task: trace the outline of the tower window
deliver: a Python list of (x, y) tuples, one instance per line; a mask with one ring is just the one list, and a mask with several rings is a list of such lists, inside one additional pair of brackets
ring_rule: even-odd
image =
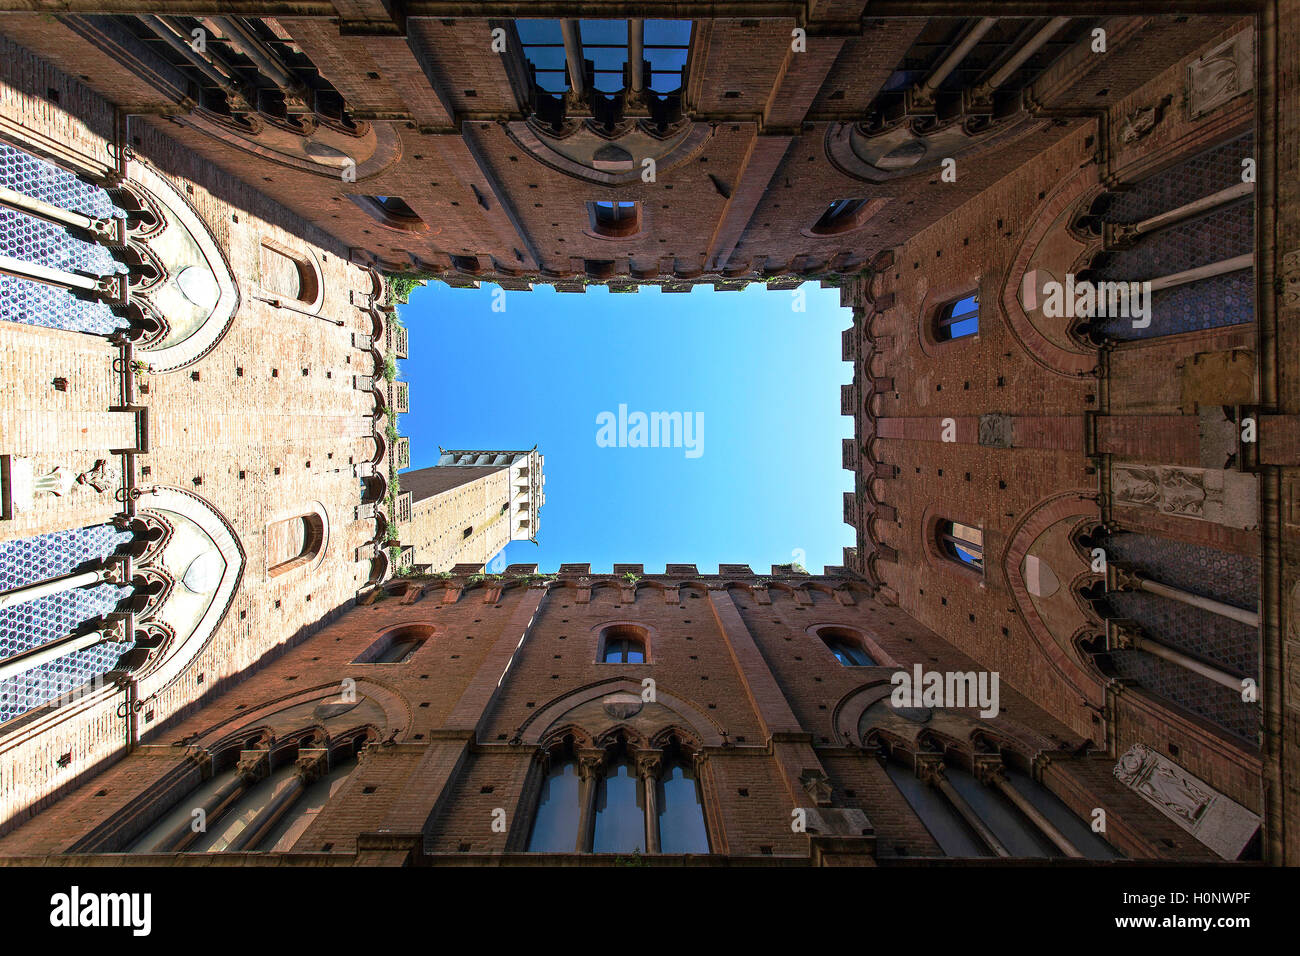
[(604, 663), (648, 663), (648, 649), (647, 636), (644, 630), (632, 625), (619, 624), (610, 626), (602, 630), (598, 648), (598, 661)]
[(682, 87), (692, 28), (691, 22), (686, 20), (645, 20), (644, 25), (644, 56), (649, 68), (647, 72), (647, 86), (653, 92), (662, 94), (675, 92)]
[(643, 782), (634, 771), (630, 760), (623, 758), (614, 761), (599, 779), (594, 824), (592, 851), (596, 853), (645, 852), (645, 807)]
[(625, 238), (633, 235), (640, 230), (640, 207), (638, 202), (632, 201), (601, 200), (588, 203), (591, 231), (597, 235), (606, 238)]
[(821, 631), (819, 635), (826, 646), (842, 666), (875, 666), (875, 662), (865, 651), (859, 642), (850, 634), (839, 632), (835, 629), (828, 628)]
[(815, 235), (833, 235), (856, 228), (863, 223), (870, 212), (867, 199), (861, 198), (835, 200), (829, 205), (810, 231)]
[(644, 645), (639, 639), (632, 637), (619, 637), (609, 640), (606, 644), (602, 660), (606, 663), (645, 663)]
[(410, 231), (421, 231), (427, 229), (425, 222), (404, 200), (396, 196), (378, 195), (369, 196), (363, 195), (349, 195), (349, 199), (368, 213), (374, 219), (384, 225)]
[(569, 755), (563, 759), (553, 758), (542, 785), (528, 846), (529, 852), (571, 852), (579, 848), (580, 798), (579, 778), (576, 759)]
[(982, 573), (984, 566), (982, 530), (953, 521), (942, 521), (938, 527), (938, 541), (941, 551), (949, 558)]
[(979, 293), (972, 293), (942, 306), (935, 315), (934, 334), (939, 341), (947, 341), (977, 334), (979, 327)]
[(593, 86), (599, 92), (609, 94), (620, 93), (624, 87), (624, 71), (628, 61), (628, 25), (626, 20), (581, 20), (579, 26), (583, 55), (593, 66)]

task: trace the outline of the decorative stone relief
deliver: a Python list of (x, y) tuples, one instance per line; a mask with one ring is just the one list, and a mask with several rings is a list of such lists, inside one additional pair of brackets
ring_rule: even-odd
[(1188, 65), (1187, 86), (1187, 98), (1190, 118), (1195, 119), (1253, 88), (1254, 80), (1254, 55), (1251, 30), (1244, 30)]
[(109, 490), (111, 480), (107, 472), (107, 460), (97, 459), (89, 469), (78, 473), (63, 465), (59, 465), (45, 475), (36, 475), (34, 461), (27, 457), (5, 455), (0, 470), (0, 481), (4, 485), (0, 490), (0, 500), (3, 504), (3, 515), (10, 519), (14, 514), (30, 510), (40, 495), (68, 496), (75, 487), (92, 491), (99, 494)]
[(1261, 817), (1222, 794), (1166, 757), (1143, 744), (1137, 743), (1121, 757), (1114, 770), (1117, 779), (1142, 797), (1223, 858), (1233, 861), (1237, 858), (1260, 826)]
[(1282, 261), (1283, 295), (1283, 304), (1285, 308), (1300, 308), (1300, 250), (1294, 250), (1284, 254)]
[(1158, 102), (1150, 106), (1135, 109), (1126, 116), (1120, 128), (1119, 137), (1121, 143), (1127, 145), (1137, 142), (1149, 134), (1162, 121), (1165, 108), (1169, 105), (1172, 97), (1167, 95)]
[(642, 710), (643, 704), (641, 697), (631, 693), (621, 692), (606, 696), (601, 702), (603, 710), (612, 718), (622, 720), (635, 716)]
[(1036, 555), (1027, 554), (1022, 563), (1021, 573), (1027, 589), (1032, 596), (1043, 598), (1049, 597), (1056, 593), (1059, 588), (1059, 579), (1051, 567), (1047, 562)]
[(1111, 478), (1113, 503), (1154, 508), (1162, 513), (1249, 530), (1258, 526), (1258, 509), (1256, 480), (1252, 475), (1231, 471), (1149, 465), (1113, 464)]
[(978, 437), (979, 445), (1000, 448), (1012, 448), (1013, 423), (1011, 415), (1000, 413), (979, 415)]

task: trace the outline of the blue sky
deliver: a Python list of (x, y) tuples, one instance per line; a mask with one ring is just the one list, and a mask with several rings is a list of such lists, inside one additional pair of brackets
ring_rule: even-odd
[[(558, 293), (546, 285), (529, 292), (502, 291), (495, 285), (461, 290), (436, 281), (413, 292), (400, 314), (409, 331), (410, 358), (399, 363), (401, 378), (410, 382), (410, 413), (401, 417), (400, 431), (411, 438), (412, 469), (437, 465), (438, 448), (538, 448), (545, 457), (546, 503), (541, 510), (539, 544), (511, 542), (505, 560), (539, 564), (542, 571), (554, 571), (561, 562), (589, 562), (597, 573), (616, 563), (641, 563), (653, 574), (669, 563), (696, 563), (702, 572), (714, 572), (719, 563), (748, 563), (759, 573), (796, 559), (813, 571), (842, 562), (842, 548), (854, 544), (852, 529), (843, 522), (843, 492), (852, 489), (852, 475), (841, 468), (841, 439), (852, 435), (852, 419), (840, 415), (840, 385), (851, 381), (852, 365), (841, 361), (841, 331), (852, 323), (851, 312), (838, 306), (838, 291), (804, 283), (805, 312), (795, 311), (795, 293), (753, 285), (742, 291), (717, 292), (700, 286), (687, 293), (663, 293), (655, 286), (617, 295), (597, 286), (582, 294)], [(602, 447), (596, 442), (600, 412), (618, 413), (620, 403), (633, 411), (703, 414), (701, 455), (691, 458), (685, 448)]]

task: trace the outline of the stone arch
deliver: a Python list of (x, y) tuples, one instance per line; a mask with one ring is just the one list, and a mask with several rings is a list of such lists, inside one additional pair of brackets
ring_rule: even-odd
[(159, 653), (151, 654), (136, 672), (140, 699), (154, 695), (180, 676), (207, 644), (223, 620), (240, 585), (247, 558), (234, 528), (210, 502), (188, 491), (157, 486), (141, 497), (140, 510), (158, 515), (172, 527), (172, 533), (156, 558), (157, 564), (177, 581), (176, 587), (153, 615), (153, 620), (168, 627), (174, 636)]
[(692, 159), (704, 148), (714, 131), (711, 124), (684, 122), (661, 134), (653, 124), (646, 120), (624, 125), (614, 142), (597, 132), (592, 123), (569, 124), (559, 136), (552, 127), (535, 119), (508, 122), (505, 127), (507, 135), (520, 147), (544, 165), (573, 178), (604, 186), (640, 185), (643, 169), (641, 163), (646, 158), (654, 160), (658, 175)]
[[(1081, 613), (1082, 621), (1070, 625), (1067, 632), (1057, 633), (1040, 612), (1039, 603), (1031, 592), (1031, 581), (1026, 581), (1026, 559), (1045, 534), (1055, 526), (1075, 528), (1082, 522), (1100, 520), (1097, 502), (1083, 491), (1062, 493), (1043, 500), (1025, 514), (1009, 535), (1001, 564), (1025, 628), (1051, 667), (1072, 690), (1094, 707), (1104, 705), (1104, 685), (1097, 681), (1095, 669), (1085, 665), (1072, 641), (1073, 634), (1087, 618)], [(1065, 580), (1076, 578), (1062, 569), (1057, 576)], [(1075, 548), (1068, 532), (1063, 530), (1070, 548)]]
[[(642, 701), (643, 684), (624, 677), (583, 687), (565, 694), (535, 711), (520, 729), (515, 742), (529, 746), (541, 746), (542, 741), (553, 739), (556, 728), (573, 726), (582, 729), (588, 739), (595, 739), (611, 727), (627, 723), (648, 738), (669, 725), (686, 727), (695, 740), (705, 747), (723, 745), (721, 729), (703, 710), (659, 686), (655, 686), (655, 702)], [(633, 707), (636, 712), (626, 714)]]
[(1064, 281), (1063, 273), (1076, 271), (1088, 262), (1100, 247), (1100, 239), (1089, 241), (1072, 229), (1081, 203), (1088, 203), (1100, 189), (1095, 165), (1089, 163), (1058, 183), (1041, 202), (1036, 212), (1030, 216), (1019, 240), (1016, 253), (1001, 284), (1000, 299), (1008, 330), (1026, 354), (1037, 364), (1048, 371), (1074, 380), (1092, 373), (1098, 362), (1096, 350), (1084, 350), (1065, 325), (1055, 329), (1042, 315), (1041, 300), (1044, 281)]
[(381, 173), (400, 159), (402, 151), (400, 138), (389, 123), (348, 122), (317, 113), (300, 131), (293, 131), (280, 124), (268, 122), (261, 116), (246, 117), (241, 123), (202, 108), (174, 118), (176, 122), (191, 127), (230, 145), (274, 163), (338, 181), (346, 169), (352, 169), (356, 182), (362, 182)]
[(199, 214), (171, 182), (137, 157), (128, 166), (129, 181), (125, 188), (139, 190), (158, 224), (140, 244), (166, 253), (165, 269), (159, 280), (137, 294), (144, 312), (166, 316), (166, 332), (143, 345), (137, 356), (153, 373), (172, 372), (198, 361), (215, 348), (231, 326), (240, 303), (239, 287), (226, 257)]
[(327, 684), (301, 690), (232, 716), (195, 734), (187, 743), (213, 752), (242, 743), (256, 735), (270, 747), (285, 739), (297, 739), (308, 729), (325, 732), (330, 737), (351, 735), (369, 727), (377, 740), (393, 734), (402, 735), (411, 725), (411, 707), (404, 695), (384, 684), (368, 678), (357, 678), (351, 685)]

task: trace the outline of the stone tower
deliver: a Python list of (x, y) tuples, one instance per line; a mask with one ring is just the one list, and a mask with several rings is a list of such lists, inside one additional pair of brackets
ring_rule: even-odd
[(439, 465), (401, 473), (402, 503), (398, 509), (399, 536), (410, 564), (419, 571), (447, 571), (459, 563), (486, 565), (512, 540), (536, 540), (540, 507), (545, 502), (543, 466), (544, 459), (535, 448), (518, 450), (440, 450)]

